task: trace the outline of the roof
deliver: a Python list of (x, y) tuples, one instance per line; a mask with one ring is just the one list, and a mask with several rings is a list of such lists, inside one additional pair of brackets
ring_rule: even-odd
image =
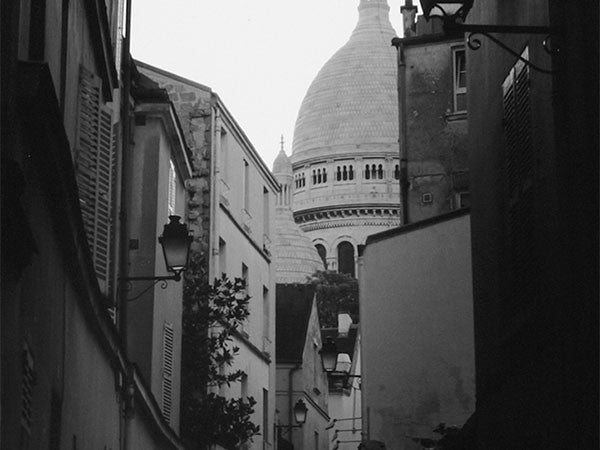
[(387, 230), (368, 236), (365, 245), (367, 245), (384, 240), (391, 237), (407, 233), (416, 230), (421, 229), (443, 222), (455, 219), (464, 215), (470, 214), (470, 208), (466, 207), (428, 218), (423, 220)]
[(304, 284), (276, 284), (276, 362), (301, 363), (303, 351), (307, 337), (308, 327), (314, 299), (314, 290), (313, 286)]

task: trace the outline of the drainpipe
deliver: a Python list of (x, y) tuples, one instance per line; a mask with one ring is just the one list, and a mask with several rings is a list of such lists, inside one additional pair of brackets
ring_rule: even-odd
[(211, 141), (210, 146), (211, 150), (210, 173), (210, 180), (209, 184), (210, 188), (210, 209), (209, 244), (210, 253), (209, 268), (209, 282), (222, 275), (218, 272), (218, 267), (215, 267), (214, 258), (219, 252), (217, 233), (218, 226), (217, 222), (218, 192), (221, 188), (218, 174), (219, 168), (218, 160), (221, 152), (221, 138), (222, 120), (218, 105), (217, 103), (212, 107), (211, 116)]
[(391, 43), (397, 50), (397, 64), (398, 68), (397, 73), (398, 107), (398, 114), (399, 136), (398, 142), (399, 146), (400, 170), (399, 176), (400, 192), (401, 218), (403, 225), (409, 223), (408, 192), (409, 187), (407, 161), (408, 156), (407, 151), (407, 134), (406, 111), (406, 66), (404, 58), (404, 50), (402, 42), (400, 38), (394, 38)]
[(288, 434), (290, 443), (292, 442), (293, 418), (293, 374), (301, 368), (301, 364), (297, 364), (297, 365), (289, 370), (288, 381)]
[[(130, 128), (130, 103), (131, 69), (130, 47), (131, 29), (131, 8), (132, 0), (126, 0), (126, 14), (125, 37), (123, 43), (121, 63), (123, 70), (123, 87), (121, 101), (122, 138), (122, 146), (120, 182), (120, 189), (121, 197), (127, 195), (127, 168), (131, 137)], [(127, 276), (128, 250), (127, 221), (127, 203), (120, 197), (119, 216), (119, 247), (119, 275), (123, 278)], [(127, 373), (122, 374), (123, 383), (121, 397), (121, 425), (120, 448), (126, 450), (129, 444), (127, 439), (129, 422), (128, 411), (128, 380), (130, 376), (128, 366)], [(120, 288), (117, 276), (118, 325), (123, 348), (127, 356), (127, 303), (125, 294)]]

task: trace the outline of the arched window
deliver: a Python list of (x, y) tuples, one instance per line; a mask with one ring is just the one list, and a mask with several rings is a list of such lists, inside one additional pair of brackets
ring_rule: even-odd
[(327, 265), (326, 256), (327, 258), (326, 252), (327, 254), (325, 247), (321, 244), (316, 244), (315, 247), (323, 263), (324, 268), (327, 269)]
[(397, 181), (399, 178), (399, 166), (400, 165), (396, 164), (394, 170), (394, 177)]
[(366, 165), (365, 172), (365, 179), (370, 179), (370, 170), (369, 165)]
[(316, 170), (313, 170), (312, 173), (312, 183), (313, 185), (317, 183), (317, 181)]
[(342, 178), (344, 181), (348, 179), (347, 167), (344, 165), (343, 167)]
[(354, 277), (355, 275), (354, 246), (349, 242), (345, 241), (338, 244), (338, 272), (348, 274)]
[(338, 182), (339, 181), (342, 179), (341, 168), (339, 165), (337, 168), (337, 174), (336, 178)]
[(327, 175), (326, 170), (327, 169), (323, 168), (323, 183), (326, 183), (327, 181)]
[(349, 167), (349, 180), (353, 180), (354, 176), (353, 170), (353, 166), (351, 164)]
[(383, 167), (381, 163), (378, 167), (378, 177), (379, 179), (383, 179)]
[(319, 184), (322, 183), (322, 178), (321, 169), (318, 169), (317, 172), (317, 181)]

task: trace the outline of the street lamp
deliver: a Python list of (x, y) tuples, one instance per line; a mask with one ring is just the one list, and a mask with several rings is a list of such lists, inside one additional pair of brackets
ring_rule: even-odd
[[(330, 376), (337, 376), (342, 378), (343, 380), (344, 387), (347, 387), (348, 378), (361, 378), (361, 375), (353, 375), (349, 373), (349, 370), (336, 371), (338, 363), (338, 357), (339, 353), (334, 339), (329, 336), (323, 344), (320, 353), (324, 370)], [(348, 358), (348, 368), (351, 365)]]
[(300, 427), (305, 423), (307, 416), (307, 412), (308, 410), (303, 400), (299, 399), (296, 403), (293, 409), (295, 419), (298, 424), (297, 426)]
[(545, 51), (549, 54), (554, 54), (559, 51), (549, 45), (549, 38), (553, 35), (558, 35), (560, 31), (556, 28), (545, 26), (488, 25), (463, 24), (467, 15), (473, 5), (473, 0), (421, 0), (424, 16), (429, 21), (432, 17), (442, 20), (444, 31), (450, 35), (458, 35), (469, 32), (466, 42), (471, 50), (478, 50), (481, 46), (481, 41), (473, 36), (478, 35), (483, 35), (500, 47), (520, 60), (525, 64), (540, 73), (552, 74), (556, 72), (535, 65), (489, 33), (516, 34), (538, 34), (547, 35), (542, 44)]
[[(306, 405), (302, 399), (299, 399), (296, 403), (293, 408), (293, 413), (295, 420), (298, 423), (295, 425), (291, 423), (287, 424), (288, 425), (275, 424), (275, 428), (277, 431), (278, 440), (282, 438), (282, 430), (286, 429), (291, 437), (291, 432), (293, 428), (301, 428), (306, 421), (308, 409)], [(290, 422), (291, 420), (291, 414), (290, 416)]]
[(173, 275), (167, 276), (151, 276), (123, 277), (119, 279), (122, 281), (138, 281), (142, 280), (163, 281), (171, 280), (176, 281), (180, 281), (182, 272), (186, 270), (188, 264), (189, 250), (193, 238), (185, 224), (180, 223), (181, 217), (176, 215), (171, 215), (169, 218), (170, 222), (164, 226), (163, 233), (158, 239), (162, 247), (166, 266), (168, 271), (173, 273)]

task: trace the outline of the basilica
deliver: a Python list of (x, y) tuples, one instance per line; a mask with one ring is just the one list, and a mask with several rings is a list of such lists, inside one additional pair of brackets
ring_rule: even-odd
[[(396, 33), (389, 19), (389, 6), (386, 0), (360, 0), (358, 22), (348, 41), (322, 67), (308, 89), (297, 115), (291, 157), (287, 157), (282, 149), (275, 163), (274, 174), (291, 163), (291, 179), (286, 189), (290, 190), (289, 208), (293, 210), (293, 218), (317, 250), (325, 268), (357, 276), (358, 247), (364, 243), (369, 235), (403, 224), (400, 202), (399, 131), (399, 97), (397, 52), (390, 44)], [(411, 220), (423, 219), (463, 206), (459, 200), (467, 188), (465, 181), (467, 163), (461, 140), (466, 131), (466, 111), (457, 111), (453, 95), (457, 87), (456, 76), (461, 73), (453, 51), (447, 47), (448, 58), (432, 70), (422, 66), (427, 57), (417, 53), (432, 46), (426, 44), (417, 47), (413, 63), (407, 70), (407, 85), (401, 87), (408, 105), (408, 163), (409, 187), (408, 201), (412, 212)]]

